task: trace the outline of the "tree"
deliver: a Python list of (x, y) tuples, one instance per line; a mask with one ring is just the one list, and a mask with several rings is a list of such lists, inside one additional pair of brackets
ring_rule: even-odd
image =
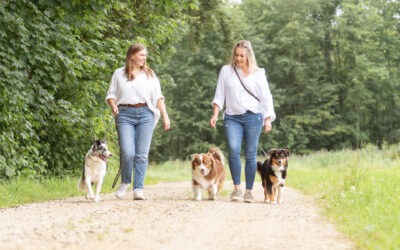
[(180, 37), (181, 27), (188, 20), (194, 18), (200, 5), (208, 1), (195, 0), (175, 1), (171, 0), (157, 1), (83, 1), (13, 1), (1, 2), (0, 10), (1, 14), (0, 23), (3, 28), (0, 32), (0, 89), (0, 125), (2, 129), (0, 133), (0, 178), (10, 178), (20, 175), (39, 177), (46, 174), (65, 175), (79, 171), (84, 153), (89, 149), (92, 139), (104, 138), (105, 128), (109, 122), (110, 113), (104, 102), (105, 93), (113, 70), (123, 64), (126, 49), (132, 42), (141, 42), (148, 46), (150, 53), (149, 64), (155, 68), (167, 61), (174, 49), (171, 44)]
[[(152, 159), (158, 160), (177, 159), (186, 159), (196, 152), (206, 152), (211, 145), (224, 147), (224, 140), (221, 120), (217, 131), (210, 129), (209, 122), (212, 112), (211, 102), (215, 91), (217, 78), (220, 68), (225, 64), (232, 44), (230, 26), (226, 23), (229, 18), (226, 12), (218, 1), (206, 1), (209, 11), (206, 11), (207, 7), (201, 7), (202, 12), (199, 19), (188, 23), (184, 37), (175, 45), (177, 52), (163, 70), (173, 78), (174, 86), (166, 89), (165, 95), (171, 99), (167, 99), (167, 106), (171, 108), (170, 116), (172, 120), (172, 129), (164, 135), (156, 134), (152, 146)], [(191, 31), (195, 27), (195, 32)]]

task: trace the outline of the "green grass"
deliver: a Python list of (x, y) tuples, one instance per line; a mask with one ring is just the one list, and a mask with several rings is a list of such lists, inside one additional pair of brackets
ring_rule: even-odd
[(323, 152), (303, 157), (297, 156), (291, 157), (287, 185), (300, 190), (307, 195), (314, 196), (324, 210), (327, 217), (338, 226), (339, 230), (352, 238), (361, 249), (398, 249), (400, 245), (400, 195), (400, 185), (400, 146), (392, 146), (379, 151), (371, 147), (358, 151), (343, 151), (331, 153)]
[[(400, 239), (400, 144), (379, 150), (371, 146), (362, 150), (354, 151), (347, 150), (336, 152), (320, 152), (305, 156), (292, 155), (289, 162), (287, 185), (315, 198), (329, 220), (336, 224), (338, 229), (351, 238), (360, 249), (399, 249)], [(32, 202), (37, 202), (83, 195), (76, 187), (79, 176), (62, 179), (52, 178), (40, 181), (21, 178), (13, 181), (0, 184), (0, 207), (10, 207)], [(145, 186), (161, 182), (189, 181), (191, 177), (191, 166), (189, 161), (172, 161), (157, 165), (150, 165), (146, 174)], [(102, 192), (114, 192), (111, 188), (118, 166), (114, 157), (106, 176)], [(224, 189), (221, 195), (228, 195), (228, 191)], [(227, 180), (231, 178), (227, 167)], [(256, 175), (256, 179), (258, 182), (260, 176)]]

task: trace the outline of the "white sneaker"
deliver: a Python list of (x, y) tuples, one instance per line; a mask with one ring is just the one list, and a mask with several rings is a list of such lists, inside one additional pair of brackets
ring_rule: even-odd
[(123, 198), (125, 195), (126, 191), (129, 187), (130, 184), (128, 183), (121, 183), (121, 184), (118, 188), (116, 192), (116, 197), (119, 198)]
[(144, 200), (144, 195), (142, 189), (137, 188), (139, 189), (134, 189), (133, 194), (133, 199), (136, 200)]

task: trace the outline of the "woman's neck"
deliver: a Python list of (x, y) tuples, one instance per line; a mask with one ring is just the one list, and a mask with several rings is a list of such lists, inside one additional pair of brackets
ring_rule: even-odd
[(143, 69), (140, 67), (136, 67), (134, 66), (132, 70), (134, 72), (139, 72)]
[(239, 67), (245, 77), (246, 77), (251, 74), (255, 72), (257, 69), (257, 67), (254, 67), (254, 66), (250, 68), (248, 65), (246, 65), (242, 67)]
[(239, 67), (245, 77), (249, 75), (250, 74), (250, 70), (248, 65), (244, 65), (246, 66)]

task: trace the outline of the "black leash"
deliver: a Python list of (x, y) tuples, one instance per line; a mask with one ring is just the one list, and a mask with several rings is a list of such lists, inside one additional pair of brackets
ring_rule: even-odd
[[(120, 163), (118, 171), (115, 178), (114, 179), (112, 186), (112, 190), (114, 188), (118, 180), (121, 175), (122, 167), (121, 160), (121, 156), (120, 159)], [(117, 117), (115, 120), (115, 125), (117, 129), (118, 138), (120, 138), (118, 125), (117, 124)], [(115, 115), (118, 116), (118, 114)]]
[[(109, 123), (104, 136), (103, 140), (105, 141), (109, 131), (111, 127), (111, 125), (113, 122), (114, 121), (115, 123), (116, 128), (117, 126), (117, 132), (119, 137), (119, 132), (117, 124), (117, 121), (115, 116), (113, 116)], [(120, 166), (116, 176), (113, 182), (112, 187), (113, 188), (114, 188), (121, 174), (121, 169), (122, 171), (121, 165), (120, 163)], [(116, 116), (118, 115), (117, 113)]]
[(121, 167), (121, 163), (120, 166), (116, 176), (114, 180), (112, 186), (112, 190), (114, 188), (121, 174), (122, 168)]
[(121, 169), (122, 171), (121, 164), (119, 168), (119, 169), (115, 178), (112, 185), (112, 190), (114, 188), (121, 174)]

